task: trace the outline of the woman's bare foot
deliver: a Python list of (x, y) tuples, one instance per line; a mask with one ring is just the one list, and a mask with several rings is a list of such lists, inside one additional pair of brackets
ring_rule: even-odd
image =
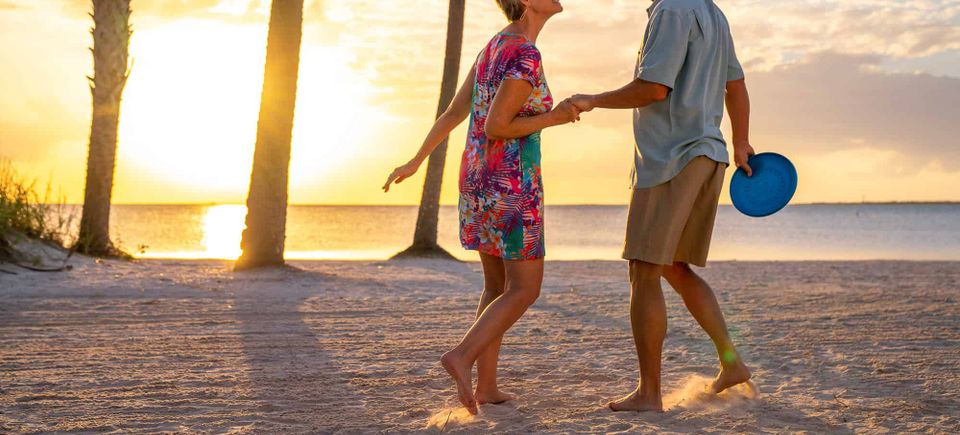
[(621, 399), (608, 403), (608, 407), (614, 412), (625, 411), (648, 412), (663, 412), (662, 400), (660, 397), (648, 398), (644, 397), (640, 394), (639, 390), (635, 390), (633, 393)]
[(717, 378), (713, 383), (710, 388), (713, 393), (717, 394), (729, 388), (749, 381), (751, 377), (750, 371), (742, 361), (738, 360), (734, 364), (723, 365)]
[(512, 394), (500, 391), (499, 389), (494, 389), (491, 391), (482, 391), (478, 388), (474, 395), (479, 404), (501, 404), (510, 401), (515, 400), (516, 396)]
[(452, 378), (456, 384), (458, 392), (458, 399), (469, 412), (474, 415), (478, 413), (477, 403), (473, 393), (471, 371), (472, 365), (465, 364), (460, 358), (451, 351), (444, 354), (441, 358), (441, 363), (443, 367)]

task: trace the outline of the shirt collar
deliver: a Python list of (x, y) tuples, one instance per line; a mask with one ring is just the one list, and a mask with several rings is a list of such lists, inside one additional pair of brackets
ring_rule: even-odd
[(648, 17), (652, 12), (652, 10), (663, 0), (653, 0), (653, 1), (650, 7), (647, 8)]

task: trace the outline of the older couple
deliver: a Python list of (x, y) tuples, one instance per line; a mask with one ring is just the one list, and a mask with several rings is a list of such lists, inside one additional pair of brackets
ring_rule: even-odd
[[(503, 335), (538, 298), (542, 281), (544, 256), (543, 191), (540, 167), (540, 130), (577, 121), (582, 113), (597, 109), (634, 109), (635, 157), (623, 259), (629, 260), (631, 322), (639, 362), (640, 382), (632, 393), (608, 404), (613, 411), (661, 411), (661, 353), (666, 331), (666, 310), (661, 285), (661, 276), (680, 294), (687, 308), (715, 343), (720, 362), (720, 373), (710, 388), (714, 394), (750, 379), (750, 373), (733, 344), (713, 290), (689, 266), (705, 266), (724, 173), (730, 159), (720, 127), (725, 101), (732, 121), (734, 162), (748, 172), (747, 159), (753, 152), (748, 139), (749, 99), (726, 18), (712, 0), (654, 0), (648, 10), (649, 18), (633, 81), (619, 89), (594, 95), (576, 95), (555, 105), (547, 85), (536, 40), (548, 19), (564, 10), (559, 0), (496, 0), (510, 22), (486, 44), (449, 108), (439, 117), (414, 158), (391, 173), (383, 190), (413, 175), (438, 144), (469, 116), (470, 124), (460, 169), (459, 200), (460, 240), (465, 249), (479, 251), (485, 282), (476, 320), (457, 346), (441, 357), (441, 363), (456, 384), (460, 402), (474, 414), (479, 404), (504, 402), (514, 398), (499, 389), (496, 376), (500, 345)], [(478, 385), (472, 386), (472, 369), (476, 364)]]

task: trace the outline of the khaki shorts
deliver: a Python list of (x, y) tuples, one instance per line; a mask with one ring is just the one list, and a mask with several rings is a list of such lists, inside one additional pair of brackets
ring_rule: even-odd
[(726, 166), (703, 156), (694, 158), (676, 177), (665, 183), (651, 188), (634, 189), (628, 212), (625, 246), (622, 257), (628, 260), (638, 260), (654, 264), (667, 265), (679, 262), (705, 267)]

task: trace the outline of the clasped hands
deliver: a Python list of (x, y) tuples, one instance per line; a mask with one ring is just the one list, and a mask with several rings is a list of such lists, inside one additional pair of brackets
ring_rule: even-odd
[(590, 96), (581, 94), (577, 94), (564, 100), (559, 104), (553, 108), (553, 112), (562, 123), (572, 123), (580, 120), (580, 114), (594, 109)]

